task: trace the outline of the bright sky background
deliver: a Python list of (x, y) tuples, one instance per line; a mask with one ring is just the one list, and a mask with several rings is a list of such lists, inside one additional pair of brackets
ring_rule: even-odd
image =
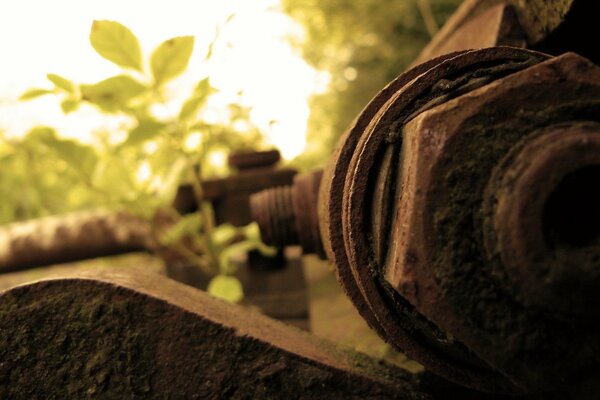
[[(251, 119), (268, 134), (270, 142), (281, 150), (285, 158), (292, 158), (304, 150), (306, 125), (309, 112), (307, 101), (310, 95), (325, 88), (328, 77), (308, 66), (286, 40), (289, 35), (302, 35), (302, 29), (277, 9), (279, 0), (104, 0), (100, 1), (62, 0), (20, 0), (9, 2), (5, 0), (0, 15), (0, 128), (10, 136), (21, 135), (37, 123), (56, 127), (62, 135), (88, 141), (92, 130), (108, 124), (101, 114), (91, 107), (84, 107), (74, 114), (62, 115), (57, 98), (48, 96), (24, 103), (16, 99), (29, 87), (53, 87), (46, 79), (46, 73), (55, 73), (80, 83), (94, 83), (118, 73), (118, 68), (95, 53), (89, 42), (89, 32), (93, 19), (115, 20), (129, 27), (139, 39), (146, 58), (160, 42), (175, 36), (192, 35), (196, 37), (195, 50), (187, 73), (173, 82), (173, 95), (181, 99), (187, 96), (197, 81), (210, 74), (212, 84), (220, 90), (212, 102), (213, 118), (218, 119), (221, 106), (237, 99), (237, 92), (242, 91), (242, 103), (253, 108)], [(236, 15), (222, 30), (219, 44), (209, 65), (202, 62), (209, 42), (214, 38), (216, 25), (223, 23), (231, 13)], [(174, 105), (173, 115), (179, 108)], [(272, 119), (278, 122), (270, 126)]]

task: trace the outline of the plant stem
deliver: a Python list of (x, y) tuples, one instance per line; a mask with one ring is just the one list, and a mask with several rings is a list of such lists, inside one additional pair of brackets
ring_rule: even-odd
[(192, 187), (202, 220), (202, 227), (205, 238), (207, 254), (206, 254), (212, 265), (214, 265), (220, 272), (221, 266), (217, 252), (212, 242), (212, 234), (215, 226), (212, 211), (209, 204), (205, 201), (203, 192), (200, 165), (198, 164), (192, 167), (193, 178), (192, 181)]
[[(206, 261), (203, 257), (199, 255), (195, 252), (187, 247), (184, 243), (180, 242), (176, 242), (169, 245), (168, 248), (181, 256), (185, 258), (204, 271), (208, 276), (218, 273), (214, 267), (211, 263)], [(156, 222), (151, 222), (150, 226), (152, 234), (156, 243), (160, 245), (160, 238), (161, 234), (158, 230)]]

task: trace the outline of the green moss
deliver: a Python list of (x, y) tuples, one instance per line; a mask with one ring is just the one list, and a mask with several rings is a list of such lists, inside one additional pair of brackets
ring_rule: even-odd
[[(469, 337), (465, 343), (485, 359), (509, 373), (537, 374), (551, 385), (558, 385), (571, 378), (566, 375), (565, 368), (575, 369), (595, 364), (588, 355), (593, 353), (598, 345), (595, 330), (579, 330), (576, 326), (540, 317), (521, 305), (512, 290), (499, 259), (488, 260), (483, 245), (483, 233), (486, 228), (482, 207), (484, 192), (494, 167), (511, 148), (537, 129), (566, 121), (598, 119), (599, 105), (579, 96), (583, 88), (563, 86), (556, 84), (551, 94), (542, 86), (530, 88), (529, 92), (509, 94), (489, 105), (475, 117), (463, 123), (460, 134), (447, 146), (447, 156), (436, 164), (428, 196), (431, 200), (426, 213), (431, 218), (427, 224), (431, 229), (426, 235), (432, 248), (430, 264), (447, 302), (455, 311), (455, 315), (463, 326), (462, 333), (467, 332)], [(577, 342), (581, 353), (574, 354), (570, 349)], [(459, 340), (466, 340), (461, 334), (457, 334)], [(526, 110), (518, 104), (527, 105)]]
[(509, 3), (513, 4), (516, 8), (523, 25), (532, 42), (535, 43), (542, 39), (547, 34), (560, 25), (563, 21), (565, 16), (571, 8), (574, 0), (510, 0)]
[[(71, 398), (82, 396), (100, 397), (110, 385), (111, 392), (130, 399), (148, 392), (152, 373), (153, 346), (143, 345), (152, 338), (136, 323), (140, 316), (136, 314), (130, 300), (120, 295), (110, 295), (101, 290), (77, 291), (77, 296), (67, 291), (46, 291), (43, 297), (36, 298), (34, 293), (29, 294), (27, 287), (4, 296), (0, 310), (0, 360), (9, 372), (0, 382), (9, 398), (52, 398), (52, 393), (62, 392)], [(32, 377), (38, 377), (37, 385), (31, 385)], [(46, 375), (55, 379), (43, 379)]]
[[(391, 378), (392, 372), (365, 358), (353, 366), (355, 373), (342, 371), (282, 350), (256, 338), (241, 336), (232, 328), (228, 328), (160, 300), (127, 289), (93, 281), (50, 281), (10, 290), (0, 296), (0, 398), (13, 399), (138, 399), (334, 399), (427, 398), (415, 391), (415, 385), (410, 378), (372, 380), (374, 369)], [(349, 356), (321, 347), (327, 357), (336, 354), (343, 366)], [(306, 336), (290, 329), (288, 340), (306, 341)]]

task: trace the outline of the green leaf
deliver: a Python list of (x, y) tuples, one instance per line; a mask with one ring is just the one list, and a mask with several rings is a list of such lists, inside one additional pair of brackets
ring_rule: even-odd
[(141, 47), (137, 38), (128, 28), (118, 22), (106, 20), (97, 20), (93, 22), (90, 34), (90, 41), (93, 48), (104, 58), (124, 68), (131, 68), (142, 72), (142, 60)]
[(248, 240), (257, 241), (261, 241), (260, 229), (258, 223), (254, 222), (251, 223), (243, 227), (242, 228), (244, 235)]
[(127, 103), (127, 101), (145, 92), (146, 88), (143, 84), (139, 82), (127, 75), (119, 75), (107, 79), (92, 85), (81, 85), (81, 91), (83, 100), (91, 102), (97, 105), (102, 109), (106, 111), (113, 111), (118, 109)]
[(252, 240), (243, 240), (232, 244), (223, 249), (219, 254), (219, 266), (222, 273), (231, 274), (237, 269), (235, 265), (232, 261), (234, 257), (248, 252), (252, 250), (257, 250), (261, 252), (266, 251), (264, 254), (271, 257), (276, 254), (276, 250), (272, 249), (261, 242)]
[(245, 240), (238, 243), (243, 243), (246, 251), (255, 250), (259, 251), (263, 255), (269, 257), (274, 257), (277, 253), (277, 249), (273, 247), (267, 245), (262, 241), (260, 233), (260, 228), (256, 222), (253, 222), (245, 226), (238, 228), (240, 232), (245, 238)]
[(151, 57), (151, 68), (156, 86), (159, 86), (182, 73), (188, 65), (194, 46), (194, 36), (183, 36), (173, 38), (166, 41), (159, 45), (153, 53)]
[(75, 85), (69, 80), (56, 74), (47, 74), (47, 78), (58, 88), (62, 89), (67, 92), (73, 94), (75, 91)]
[(185, 157), (180, 157), (173, 163), (168, 172), (164, 183), (157, 196), (160, 204), (166, 205), (170, 205), (174, 201), (180, 181), (181, 175), (188, 165), (187, 161)]
[(207, 289), (208, 293), (216, 297), (232, 303), (236, 303), (242, 300), (244, 296), (244, 294), (241, 282), (236, 278), (232, 276), (222, 275), (216, 275), (210, 282)]
[(255, 247), (252, 249), (259, 251), (263, 256), (268, 257), (275, 257), (277, 254), (277, 248), (269, 246), (268, 246), (261, 241), (255, 241)]
[(194, 90), (193, 94), (183, 105), (180, 111), (179, 115), (179, 119), (183, 121), (187, 120), (195, 116), (199, 108), (205, 104), (209, 96), (213, 93), (217, 91), (210, 86), (209, 78), (207, 77), (199, 82), (196, 86)]
[(206, 97), (217, 91), (210, 84), (210, 82), (209, 77), (207, 77), (198, 82), (194, 88), (194, 95), (197, 96), (204, 96)]
[(202, 226), (202, 220), (201, 215), (197, 213), (193, 213), (184, 216), (174, 225), (167, 230), (161, 238), (160, 242), (164, 245), (168, 246), (175, 243), (187, 235), (193, 235), (198, 234)]
[(236, 267), (232, 261), (233, 257), (238, 256), (236, 255), (244, 254), (253, 249), (254, 249), (254, 244), (250, 242), (244, 241), (240, 241), (242, 242), (237, 242), (228, 246), (219, 253), (219, 266), (222, 273), (230, 274), (236, 271)]
[(240, 233), (240, 229), (228, 223), (224, 223), (216, 227), (212, 230), (211, 235), (212, 242), (216, 247), (221, 248), (225, 247), (228, 244)]
[(61, 107), (62, 111), (66, 114), (70, 113), (74, 111), (79, 107), (80, 103), (78, 100), (74, 99), (66, 99), (61, 102)]
[(49, 94), (50, 94), (54, 93), (50, 90), (35, 88), (28, 90), (19, 97), (19, 100), (24, 101), (31, 100), (38, 97)]
[(204, 99), (197, 97), (192, 97), (184, 102), (179, 114), (179, 120), (183, 121), (187, 120), (195, 115), (200, 107), (205, 103)]
[(138, 120), (138, 125), (129, 132), (127, 139), (123, 144), (125, 146), (134, 146), (157, 137), (167, 125), (167, 124), (163, 122), (157, 121), (151, 118), (146, 118)]
[(93, 147), (88, 145), (81, 144), (72, 140), (59, 139), (54, 135), (53, 131), (41, 128), (40, 133), (43, 134), (43, 143), (57, 154), (57, 156), (63, 160), (75, 170), (87, 176), (91, 176), (98, 162), (98, 157)]
[(105, 200), (113, 205), (117, 205), (121, 206), (132, 201), (137, 197), (136, 184), (134, 177), (135, 172), (130, 163), (117, 155), (104, 153), (92, 175), (92, 183), (96, 188), (100, 188), (103, 192), (110, 195)]
[(33, 141), (45, 143), (50, 140), (57, 140), (56, 136), (56, 132), (53, 128), (45, 126), (35, 126), (27, 133), (26, 137), (28, 141)]

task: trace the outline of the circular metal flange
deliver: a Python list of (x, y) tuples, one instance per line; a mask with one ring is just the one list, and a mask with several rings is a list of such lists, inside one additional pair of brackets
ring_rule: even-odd
[(392, 290), (383, 279), (383, 263), (385, 258), (391, 209), (385, 204), (392, 204), (396, 191), (397, 174), (394, 170), (401, 150), (403, 125), (420, 113), (510, 74), (545, 60), (547, 56), (534, 52), (508, 48), (495, 48), (453, 54), (431, 61), (408, 72), (389, 85), (370, 103), (347, 133), (326, 175), (321, 193), (324, 198), (322, 232), (330, 259), (336, 264), (340, 281), (363, 317), (386, 341), (422, 363), (430, 370), (456, 382), (483, 390), (502, 392), (516, 392), (520, 391), (508, 379), (494, 371), (464, 346), (447, 336), (429, 320), (421, 315), (412, 304)]

